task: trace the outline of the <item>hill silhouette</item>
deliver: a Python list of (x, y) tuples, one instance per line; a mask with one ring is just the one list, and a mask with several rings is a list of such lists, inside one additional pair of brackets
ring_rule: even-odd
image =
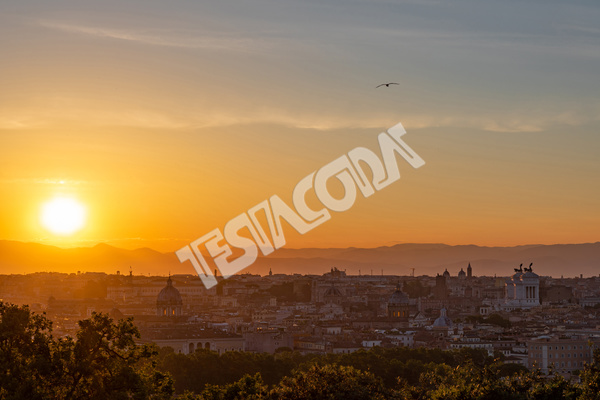
[[(447, 269), (454, 276), (471, 262), (474, 275), (503, 276), (511, 275), (514, 267), (533, 262), (535, 272), (541, 275), (560, 277), (590, 276), (600, 274), (600, 242), (594, 243), (543, 245), (530, 245), (506, 247), (491, 247), (471, 245), (421, 244), (402, 244), (372, 248), (335, 248), (279, 249), (267, 257), (261, 257), (243, 272), (267, 274), (271, 268), (273, 273), (298, 274), (321, 274), (335, 267), (350, 274), (360, 274), (410, 275), (413, 267), (416, 275), (434, 275)], [(64, 248), (34, 243), (0, 240), (0, 274), (21, 274), (37, 272), (88, 272), (125, 273), (131, 266), (135, 274), (165, 275), (169, 273), (196, 273), (189, 262), (182, 264), (173, 252), (163, 253), (147, 248), (128, 250), (105, 244), (99, 244), (92, 247)]]

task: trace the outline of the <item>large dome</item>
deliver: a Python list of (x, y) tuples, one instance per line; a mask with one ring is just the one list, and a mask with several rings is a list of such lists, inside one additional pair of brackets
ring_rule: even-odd
[(390, 297), (388, 301), (389, 306), (390, 305), (400, 305), (409, 304), (409, 299), (407, 295), (401, 290), (399, 286), (398, 286), (396, 290)]
[(162, 289), (158, 295), (157, 300), (157, 306), (182, 306), (183, 302), (182, 298), (178, 290), (173, 286), (170, 276), (167, 282), (167, 286)]
[(335, 287), (333, 285), (327, 289), (324, 294), (324, 296), (329, 297), (341, 297), (343, 296), (340, 290)]

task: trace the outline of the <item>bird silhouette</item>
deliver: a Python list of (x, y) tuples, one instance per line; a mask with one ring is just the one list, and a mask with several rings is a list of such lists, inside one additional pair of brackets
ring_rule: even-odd
[(399, 85), (399, 83), (392, 82), (388, 83), (383, 83), (375, 87), (378, 88), (382, 86), (390, 87), (388, 86), (393, 85)]

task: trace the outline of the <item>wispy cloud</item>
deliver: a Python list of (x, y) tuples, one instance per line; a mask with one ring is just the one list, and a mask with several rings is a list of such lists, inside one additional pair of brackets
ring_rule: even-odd
[[(218, 109), (206, 110), (201, 114), (180, 111), (176, 114), (142, 109), (100, 110), (96, 109), (92, 112), (77, 112), (85, 121), (85, 126), (100, 127), (106, 126), (171, 130), (189, 130), (240, 125), (263, 124), (279, 125), (296, 128), (322, 130), (377, 128), (396, 123), (398, 118), (402, 117), (403, 124), (409, 128), (448, 127), (466, 127), (495, 132), (517, 133), (538, 132), (557, 126), (575, 126), (600, 122), (600, 104), (589, 104), (585, 107), (574, 105), (559, 108), (555, 105), (533, 110), (516, 109), (502, 114), (482, 111), (467, 114), (458, 112), (442, 112), (428, 109), (424, 112), (411, 112), (405, 111), (400, 115), (388, 110), (356, 112), (347, 112), (337, 111), (325, 112), (318, 110), (291, 111), (284, 107), (260, 107), (244, 110)], [(41, 116), (47, 126), (62, 122), (62, 118), (68, 118), (67, 114), (61, 116), (57, 109), (55, 121), (45, 114)], [(57, 181), (45, 179), (35, 183), (57, 184)], [(38, 127), (43, 124), (36, 123), (32, 126)], [(4, 124), (0, 118), (0, 127)], [(73, 182), (78, 185), (83, 182)]]
[(570, 105), (560, 108), (556, 105), (524, 110), (516, 108), (512, 111), (500, 115), (492, 112), (479, 112), (472, 115), (466, 115), (457, 113), (449, 114), (432, 113), (428, 114), (411, 114), (405, 122), (405, 126), (415, 128), (442, 127), (459, 127), (472, 128), (501, 133), (524, 133), (541, 132), (559, 126), (579, 126), (587, 124), (600, 122), (600, 103), (592, 103), (584, 107), (577, 105)]
[(268, 49), (271, 45), (266, 39), (246, 37), (229, 33), (216, 34), (212, 31), (210, 34), (200, 31), (165, 29), (122, 29), (110, 27), (90, 26), (73, 24), (51, 21), (38, 21), (37, 24), (42, 27), (69, 33), (77, 34), (136, 43), (147, 45), (182, 48), (242, 52), (251, 52)]
[(579, 25), (565, 25), (561, 28), (568, 31), (573, 31), (577, 32), (584, 33), (593, 37), (600, 36), (600, 29), (596, 27)]

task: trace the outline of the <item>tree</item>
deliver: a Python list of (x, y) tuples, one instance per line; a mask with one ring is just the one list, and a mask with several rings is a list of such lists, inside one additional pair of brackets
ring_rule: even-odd
[(582, 391), (581, 400), (600, 400), (600, 349), (595, 349), (593, 353), (593, 360), (592, 364), (585, 365), (584, 369), (581, 373), (580, 376), (582, 384)]
[(167, 375), (154, 370), (155, 362), (151, 360), (157, 353), (157, 349), (149, 345), (137, 346), (134, 339), (139, 337), (139, 332), (133, 324), (132, 318), (115, 322), (106, 314), (93, 313), (90, 319), (79, 321), (79, 329), (75, 340), (71, 338), (60, 339), (57, 343), (58, 352), (62, 355), (59, 359), (63, 380), (64, 397), (70, 399), (91, 399), (120, 398), (127, 399), (168, 398), (172, 393), (172, 383)]
[(53, 344), (50, 334), (52, 328), (51, 322), (43, 316), (31, 313), (27, 306), (21, 307), (0, 302), (0, 399), (44, 399), (48, 394), (47, 382), (55, 380), (51, 356)]
[(389, 398), (389, 393), (384, 387), (380, 379), (369, 373), (350, 367), (335, 365), (328, 365), (324, 366), (314, 365), (306, 371), (297, 372), (290, 377), (285, 377), (273, 391), (272, 395), (274, 399), (283, 400), (318, 400), (322, 399), (335, 400), (373, 400)]
[(269, 392), (261, 377), (260, 373), (258, 373), (253, 376), (246, 375), (236, 382), (222, 386), (208, 385), (207, 386), (197, 400), (263, 400), (270, 399)]
[(107, 315), (94, 313), (90, 319), (80, 321), (76, 337), (53, 338), (51, 322), (44, 316), (31, 313), (26, 306), (7, 305), (0, 301), (0, 399), (170, 399), (174, 390), (170, 376), (156, 370), (156, 347), (147, 345), (139, 346), (134, 341), (140, 334), (130, 318), (116, 323)]
[(507, 319), (496, 313), (492, 313), (494, 314), (489, 315), (489, 317), (485, 319), (486, 322), (495, 325), (505, 328), (510, 328), (511, 326), (511, 322)]

